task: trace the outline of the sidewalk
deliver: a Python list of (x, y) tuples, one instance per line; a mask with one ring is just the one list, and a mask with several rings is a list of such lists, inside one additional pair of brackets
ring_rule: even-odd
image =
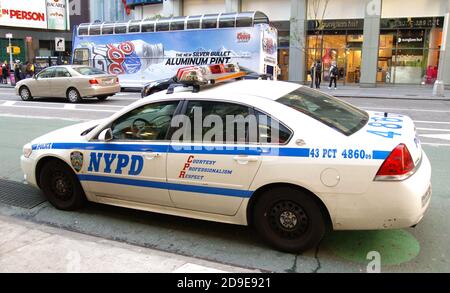
[(26, 272), (85, 273), (98, 273), (102, 272), (111, 273), (125, 272), (148, 273), (203, 273), (230, 272), (234, 273), (243, 272), (260, 272), (188, 257), (103, 239), (69, 231), (28, 222), (14, 218), (0, 216), (0, 273), (18, 272), (22, 273)]
[(320, 90), (331, 95), (338, 97), (370, 98), (393, 99), (427, 100), (450, 100), (450, 91), (446, 90), (445, 93), (445, 97), (437, 97), (433, 96), (433, 86), (421, 86), (417, 85), (405, 86), (381, 86), (373, 88), (362, 88), (358, 86), (338, 86), (336, 90), (332, 89), (330, 90), (327, 83), (322, 83)]

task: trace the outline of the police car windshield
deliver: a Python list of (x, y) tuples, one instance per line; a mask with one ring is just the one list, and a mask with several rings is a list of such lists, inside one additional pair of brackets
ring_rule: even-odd
[(103, 71), (96, 68), (88, 67), (77, 67), (72, 69), (74, 69), (74, 70), (82, 75), (96, 75), (105, 74), (107, 73)]
[(277, 102), (281, 103), (307, 115), (327, 125), (348, 136), (356, 132), (367, 124), (369, 117), (367, 113), (347, 103), (333, 97), (305, 87), (301, 87), (296, 90), (278, 99)]

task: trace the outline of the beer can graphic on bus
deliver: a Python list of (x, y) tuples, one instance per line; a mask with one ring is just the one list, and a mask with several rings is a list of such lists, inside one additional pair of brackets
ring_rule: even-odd
[(163, 62), (164, 58), (164, 48), (162, 44), (149, 44), (141, 40), (134, 40), (132, 41), (127, 41), (115, 44), (97, 45), (91, 47), (92, 52), (93, 66), (109, 73), (118, 75), (123, 74), (136, 74), (149, 68), (150, 65)]

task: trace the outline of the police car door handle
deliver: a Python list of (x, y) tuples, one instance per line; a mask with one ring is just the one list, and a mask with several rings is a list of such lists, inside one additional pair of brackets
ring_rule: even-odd
[(161, 154), (156, 152), (149, 152), (151, 153), (146, 153), (145, 156), (146, 159), (151, 160), (157, 158), (161, 156)]
[(239, 156), (235, 156), (233, 159), (238, 162), (241, 163), (257, 162), (259, 159), (259, 157), (257, 156), (237, 155)]

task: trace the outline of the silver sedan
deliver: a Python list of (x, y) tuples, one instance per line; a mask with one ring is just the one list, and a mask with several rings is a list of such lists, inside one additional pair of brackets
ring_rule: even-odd
[(55, 66), (47, 68), (34, 77), (19, 81), (16, 85), (16, 94), (20, 96), (24, 101), (29, 101), (36, 97), (56, 97), (67, 98), (70, 103), (79, 103), (83, 98), (90, 97), (95, 97), (102, 102), (104, 100), (120, 91), (120, 86), (118, 77), (107, 73), (98, 69), (86, 66), (76, 65), (67, 65), (63, 66)]

